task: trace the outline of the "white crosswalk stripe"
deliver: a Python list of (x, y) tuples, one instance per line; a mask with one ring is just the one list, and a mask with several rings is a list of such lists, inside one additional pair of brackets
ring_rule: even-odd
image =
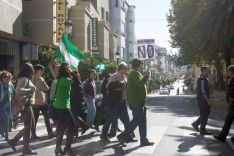
[[(192, 117), (179, 117), (175, 119), (176, 125), (173, 125), (173, 127), (185, 127), (186, 124), (189, 128), (183, 128), (180, 134), (174, 134), (175, 137), (182, 138), (178, 144), (182, 144), (183, 146), (187, 146), (182, 142), (186, 142), (188, 143), (192, 141), (194, 144), (186, 151), (181, 152), (177, 155), (187, 156), (194, 155), (208, 156), (210, 155), (209, 151), (207, 147), (207, 140), (214, 140), (212, 136), (205, 136), (204, 138), (198, 137), (199, 133), (193, 130), (188, 123), (192, 123), (192, 121), (196, 118)], [(97, 133), (94, 129), (89, 129), (82, 137), (86, 135), (93, 134), (86, 139), (82, 139), (75, 142), (72, 145), (73, 148), (78, 151), (80, 155), (85, 155), (89, 152), (93, 153), (98, 156), (104, 155), (107, 153), (113, 154), (115, 151), (114, 147), (118, 145), (118, 141), (116, 137), (110, 139), (111, 142), (107, 144), (103, 144), (99, 137), (101, 133)], [(154, 126), (148, 127), (147, 134), (149, 140), (155, 143), (153, 146), (139, 147), (140, 143), (139, 135), (137, 132), (137, 136), (138, 142), (132, 143), (128, 143), (126, 147), (123, 147), (123, 150), (126, 151), (130, 149), (134, 149), (130, 153), (125, 155), (145, 155), (149, 156), (150, 155), (154, 155), (158, 148), (160, 148), (159, 145), (163, 140), (166, 136), (170, 136), (168, 132), (169, 128), (165, 125), (161, 126)], [(48, 140), (44, 140), (38, 141), (31, 143), (34, 147), (40, 147), (42, 143), (48, 144), (40, 149), (51, 151), (55, 148), (55, 138)], [(37, 132), (36, 132), (39, 137), (43, 136), (47, 136), (47, 131), (44, 122), (44, 120), (41, 116), (37, 125)], [(1, 137), (0, 144), (0, 150), (3, 145), (8, 146), (5, 141), (4, 142)], [(230, 141), (230, 137), (228, 137), (227, 142), (234, 151), (234, 146)], [(207, 126), (207, 129), (212, 130), (217, 130), (217, 127), (211, 126)], [(18, 144), (15, 148), (20, 149), (22, 146), (22, 144)], [(20, 125), (17, 129), (17, 131), (23, 128), (23, 125)], [(124, 130), (124, 125), (119, 125), (120, 129)], [(12, 151), (10, 147), (6, 147), (10, 151)], [(183, 149), (188, 147), (181, 147), (183, 151)], [(197, 133), (197, 136), (192, 135)], [(17, 132), (11, 132), (15, 134)], [(1, 151), (0, 154), (1, 156)]]
[[(167, 127), (165, 126), (153, 126), (151, 127), (150, 128), (147, 133), (148, 133), (148, 134), (147, 138), (148, 136), (149, 141), (153, 141), (154, 143), (154, 145), (152, 146), (146, 146), (138, 149), (132, 152), (134, 153), (149, 154), (153, 154), (157, 146), (160, 142), (161, 139), (165, 133), (167, 129)], [(140, 141), (138, 138), (138, 142), (133, 144), (133, 146), (138, 146), (140, 145)]]

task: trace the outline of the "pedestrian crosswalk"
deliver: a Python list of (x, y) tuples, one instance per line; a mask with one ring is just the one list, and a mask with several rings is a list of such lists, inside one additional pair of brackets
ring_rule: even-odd
[[(109, 143), (105, 143), (99, 139), (100, 133), (92, 129), (88, 130), (83, 136), (81, 136), (74, 140), (72, 147), (78, 154), (83, 156), (90, 155), (100, 156), (107, 155), (125, 155), (134, 156), (147, 155), (145, 156), (161, 155), (165, 156), (170, 155), (176, 155), (191, 156), (196, 155), (207, 156), (212, 155), (209, 150), (208, 144), (212, 142), (218, 146), (222, 145), (210, 136), (201, 137), (198, 132), (194, 131), (190, 126), (185, 127), (186, 123), (190, 123), (195, 119), (192, 117), (181, 117), (175, 120), (175, 124), (173, 128), (177, 128), (179, 131), (173, 130), (175, 131), (173, 135), (169, 133), (172, 127), (164, 125), (153, 125), (148, 127), (147, 131), (147, 135), (149, 140), (155, 143), (153, 146), (140, 147), (140, 141), (138, 132), (136, 130), (135, 132), (137, 136), (138, 142), (132, 143), (128, 143), (126, 147), (122, 147), (120, 148), (116, 137), (109, 139), (112, 141)], [(47, 139), (36, 141), (32, 143), (33, 148), (37, 149), (39, 151), (39, 155), (43, 155), (46, 153), (54, 153), (56, 138)], [(0, 155), (16, 155), (2, 138), (0, 140)], [(46, 128), (44, 124), (44, 120), (41, 116), (37, 125), (37, 132), (36, 132), (39, 137), (47, 136), (47, 132)], [(23, 125), (19, 125), (19, 127), (10, 134), (10, 138), (15, 135), (17, 131), (23, 128)], [(227, 139), (227, 143), (234, 152), (233, 144)], [(212, 130), (218, 129), (213, 126), (208, 126), (207, 129)], [(23, 147), (21, 143), (16, 146), (17, 150)], [(178, 151), (170, 151), (178, 147)], [(120, 129), (124, 129), (123, 125), (120, 125)], [(165, 139), (166, 137), (171, 139), (167, 140)], [(179, 138), (181, 139), (174, 139)]]

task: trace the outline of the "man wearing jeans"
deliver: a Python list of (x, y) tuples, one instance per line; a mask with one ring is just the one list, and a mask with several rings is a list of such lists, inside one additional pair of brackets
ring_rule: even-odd
[(130, 123), (122, 133), (117, 136), (119, 142), (120, 142), (123, 146), (126, 141), (127, 136), (129, 136), (135, 130), (137, 126), (139, 126), (140, 142), (140, 146), (150, 146), (154, 144), (154, 142), (150, 142), (147, 138), (146, 114), (145, 99), (146, 101), (146, 87), (145, 85), (149, 77), (149, 72), (147, 71), (144, 76), (139, 72), (142, 68), (142, 63), (141, 61), (137, 59), (133, 59), (132, 62), (132, 69), (129, 74), (128, 77), (128, 102), (129, 106), (132, 111), (133, 118), (130, 122)]

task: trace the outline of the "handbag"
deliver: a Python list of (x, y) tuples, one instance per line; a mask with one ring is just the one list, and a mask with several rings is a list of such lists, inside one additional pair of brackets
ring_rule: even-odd
[[(27, 105), (28, 106), (30, 104), (31, 96), (29, 98), (27, 96), (22, 95), (20, 96), (15, 96), (18, 98), (14, 98), (12, 105), (12, 111), (15, 113), (17, 113), (25, 109)], [(27, 97), (28, 99), (27, 101)]]
[[(12, 111), (13, 113), (17, 113), (22, 111), (27, 107), (30, 105), (31, 96), (29, 97), (25, 95), (18, 95), (16, 94), (13, 100), (12, 105)], [(27, 86), (28, 83), (29, 85), (29, 78), (28, 81), (26, 85), (23, 87)]]

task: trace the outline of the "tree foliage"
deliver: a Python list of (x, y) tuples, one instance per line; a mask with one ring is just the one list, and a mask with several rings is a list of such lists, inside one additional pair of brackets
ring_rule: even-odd
[[(79, 70), (81, 77), (82, 80), (85, 80), (89, 75), (89, 71), (92, 69), (97, 70), (95, 71), (100, 72), (100, 78), (104, 76), (105, 74), (114, 73), (116, 70), (116, 64), (110, 61), (111, 60), (103, 59), (104, 60), (95, 57), (90, 54), (92, 53), (88, 52), (84, 52), (85, 58), (85, 59), (80, 62), (79, 66)], [(100, 64), (104, 64), (105, 66), (104, 72), (103, 70), (102, 72), (97, 69), (97, 65)]]
[(216, 60), (224, 58), (226, 65), (230, 64), (233, 51), (234, 33), (234, 1), (230, 0), (172, 0), (171, 2), (172, 6), (169, 12), (168, 18), (169, 28), (170, 26), (171, 42), (172, 46), (180, 49), (179, 53), (177, 57), (177, 63), (182, 65), (187, 64), (196, 64), (207, 63), (211, 64), (212, 60)]
[(224, 88), (221, 86), (224, 86), (223, 75), (226, 67), (230, 65), (233, 57), (234, 57), (234, 0), (171, 0), (171, 8), (167, 17), (170, 30), (169, 31), (171, 35), (171, 42), (172, 46), (179, 49), (179, 54), (173, 58), (177, 65), (195, 64), (200, 66), (202, 64), (214, 64), (217, 70), (217, 75), (219, 87)]

